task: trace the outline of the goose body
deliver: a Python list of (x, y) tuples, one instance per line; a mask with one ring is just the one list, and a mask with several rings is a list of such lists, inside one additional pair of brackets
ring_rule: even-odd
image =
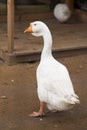
[(52, 55), (52, 39), (51, 32), (50, 32), (48, 27), (42, 22), (41, 21), (37, 21), (32, 23), (31, 23), (29, 28), (26, 29), (25, 32), (32, 32), (32, 35), (38, 36), (42, 36), (44, 41), (44, 46), (42, 51), (40, 63), (38, 67), (36, 72), (37, 82), (37, 91), (40, 102), (40, 108), (39, 112), (34, 112), (30, 115), (33, 116), (38, 116), (42, 114), (43, 114), (43, 104), (46, 103), (49, 110), (57, 110), (61, 111), (70, 109), (77, 103), (79, 103), (79, 97), (76, 95), (73, 87), (72, 82), (70, 78), (69, 73), (66, 67), (55, 59)]
[(71, 108), (74, 104), (78, 102), (77, 96), (74, 92), (73, 86), (71, 80), (69, 76), (69, 74), (65, 66), (61, 64), (54, 59), (53, 58), (49, 58), (49, 60), (47, 59), (44, 63), (42, 62), (41, 61), (37, 69), (37, 76), (38, 90), (38, 94), (40, 101), (42, 101), (46, 103), (47, 103), (48, 108), (51, 110), (58, 110), (62, 111), (63, 110), (67, 110)]

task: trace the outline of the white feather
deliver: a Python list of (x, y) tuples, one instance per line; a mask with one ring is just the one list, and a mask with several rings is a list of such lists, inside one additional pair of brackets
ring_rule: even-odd
[[(71, 79), (70, 78), (69, 73), (67, 69), (64, 65), (60, 63), (52, 56), (52, 51), (51, 53), (52, 47), (52, 37), (50, 32), (48, 28), (44, 23), (38, 21), (33, 23), (32, 22), (33, 30), (33, 34), (39, 32), (39, 37), (40, 35), (40, 29), (41, 31), (41, 36), (43, 36), (44, 42), (44, 46), (42, 51), (40, 63), (38, 67), (36, 72), (38, 88), (37, 87), (38, 96), (40, 101), (45, 102), (50, 110), (56, 109), (57, 110), (67, 110), (73, 107), (74, 104), (79, 103), (79, 100), (77, 95), (75, 94)], [(35, 28), (34, 26), (35, 23)]]

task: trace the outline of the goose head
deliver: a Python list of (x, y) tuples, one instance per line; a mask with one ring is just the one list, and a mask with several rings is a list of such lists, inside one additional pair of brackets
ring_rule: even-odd
[(35, 21), (35, 22), (30, 23), (29, 27), (24, 31), (24, 33), (28, 32), (32, 34), (33, 35), (38, 37), (39, 36), (43, 36), (46, 32), (48, 30), (47, 27), (43, 22), (39, 21)]
[(24, 33), (28, 32), (35, 36), (40, 37), (38, 36), (42, 36), (43, 37), (44, 45), (41, 56), (41, 60), (42, 59), (47, 56), (50, 55), (52, 58), (52, 52), (51, 54), (52, 46), (52, 36), (50, 31), (46, 24), (40, 21), (37, 21), (30, 23), (29, 27), (26, 29), (25, 29)]

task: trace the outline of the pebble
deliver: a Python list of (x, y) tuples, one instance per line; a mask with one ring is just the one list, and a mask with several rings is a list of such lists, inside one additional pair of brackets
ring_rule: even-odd
[(40, 122), (41, 121), (44, 119), (40, 118)]
[(76, 70), (77, 73), (81, 72), (79, 71), (81, 70)]
[(58, 127), (57, 123), (56, 125), (55, 123), (54, 127)]
[(79, 68), (83, 68), (82, 64), (81, 66), (80, 64)]
[(14, 80), (11, 80), (11, 82), (14, 82)]
[(7, 97), (5, 96), (0, 96), (0, 99), (7, 99)]
[(30, 64), (29, 68), (33, 68), (35, 66), (31, 65)]

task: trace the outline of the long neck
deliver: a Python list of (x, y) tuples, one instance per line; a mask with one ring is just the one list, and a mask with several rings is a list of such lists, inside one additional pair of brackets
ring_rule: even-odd
[(45, 57), (45, 59), (49, 57), (52, 57), (52, 37), (50, 32), (48, 28), (47, 30), (43, 35), (44, 45), (41, 56), (41, 60), (43, 60)]

